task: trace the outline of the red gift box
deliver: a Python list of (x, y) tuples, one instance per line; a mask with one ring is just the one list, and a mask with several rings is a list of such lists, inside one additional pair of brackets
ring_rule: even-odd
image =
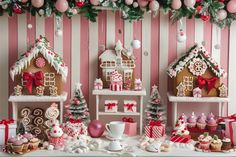
[(149, 125), (145, 126), (144, 131), (145, 129), (145, 135), (151, 138), (159, 138), (164, 136), (165, 134), (165, 125), (163, 124), (159, 121), (150, 121)]
[(132, 118), (128, 118), (124, 117), (122, 120), (124, 123), (125, 121), (125, 129), (124, 133), (129, 136), (136, 136), (137, 134), (137, 122), (135, 122)]

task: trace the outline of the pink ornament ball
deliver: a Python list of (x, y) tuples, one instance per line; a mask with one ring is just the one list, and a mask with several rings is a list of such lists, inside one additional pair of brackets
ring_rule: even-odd
[(128, 5), (132, 5), (133, 4), (133, 0), (125, 0), (125, 3)]
[(104, 125), (101, 121), (97, 120), (93, 120), (89, 123), (88, 128), (88, 132), (90, 136), (94, 138), (98, 138), (102, 136), (105, 130), (105, 126)]
[(236, 13), (236, 0), (230, 0), (227, 5), (227, 11), (230, 13)]
[(28, 0), (21, 0), (22, 3), (24, 3), (28, 2)]
[(100, 0), (90, 0), (90, 3), (95, 6), (96, 6), (100, 4)]
[(38, 8), (42, 7), (44, 3), (44, 0), (31, 0), (31, 3), (33, 7)]
[(63, 13), (64, 12), (68, 9), (68, 4), (67, 0), (57, 0), (57, 3), (56, 1), (55, 6), (58, 11)]
[(219, 10), (217, 14), (218, 18), (218, 20), (224, 20), (227, 16), (227, 11), (224, 10), (224, 9), (220, 9), (222, 10)]
[(171, 8), (175, 10), (177, 10), (181, 8), (182, 4), (183, 3), (179, 0), (173, 0), (171, 4)]
[(184, 0), (184, 5), (190, 8), (194, 7), (194, 6), (196, 2), (196, 0)]
[(140, 7), (146, 7), (148, 5), (149, 1), (145, 0), (137, 0), (138, 3)]
[(160, 7), (159, 3), (155, 0), (154, 0), (149, 3), (149, 7), (151, 11), (158, 11), (159, 7)]

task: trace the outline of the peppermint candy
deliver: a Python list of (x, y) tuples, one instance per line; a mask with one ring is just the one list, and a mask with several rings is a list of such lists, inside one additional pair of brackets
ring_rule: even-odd
[(35, 62), (36, 66), (39, 68), (43, 68), (45, 65), (45, 59), (42, 57), (38, 57)]

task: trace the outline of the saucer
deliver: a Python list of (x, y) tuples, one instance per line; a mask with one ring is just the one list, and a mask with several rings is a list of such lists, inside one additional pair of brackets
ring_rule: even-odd
[(113, 150), (109, 149), (108, 145), (107, 147), (106, 147), (108, 151), (115, 152), (119, 152), (123, 150), (123, 147), (121, 145), (121, 149), (117, 150)]

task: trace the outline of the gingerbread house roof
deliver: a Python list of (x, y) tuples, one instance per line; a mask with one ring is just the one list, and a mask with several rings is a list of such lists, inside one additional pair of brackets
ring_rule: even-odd
[(196, 58), (200, 58), (202, 60), (206, 63), (207, 67), (209, 67), (212, 71), (217, 77), (224, 77), (227, 75), (223, 68), (212, 58), (207, 50), (201, 44), (197, 44), (190, 48), (190, 49), (187, 53), (180, 57), (172, 63), (169, 66), (167, 70), (168, 75), (172, 78), (172, 77), (176, 77), (178, 73), (182, 71), (185, 67), (187, 67), (192, 60)]
[(28, 67), (32, 59), (36, 58), (39, 54), (42, 54), (49, 64), (54, 67), (57, 72), (58, 73), (63, 76), (62, 77), (63, 81), (66, 81), (67, 76), (68, 72), (68, 68), (65, 64), (63, 60), (59, 55), (52, 51), (50, 44), (46, 38), (41, 36), (37, 39), (35, 43), (31, 48), (31, 49), (20, 56), (20, 57), (14, 64), (11, 68), (10, 71), (10, 75), (13, 81), (14, 81), (15, 74), (16, 75), (21, 74), (22, 70)]

